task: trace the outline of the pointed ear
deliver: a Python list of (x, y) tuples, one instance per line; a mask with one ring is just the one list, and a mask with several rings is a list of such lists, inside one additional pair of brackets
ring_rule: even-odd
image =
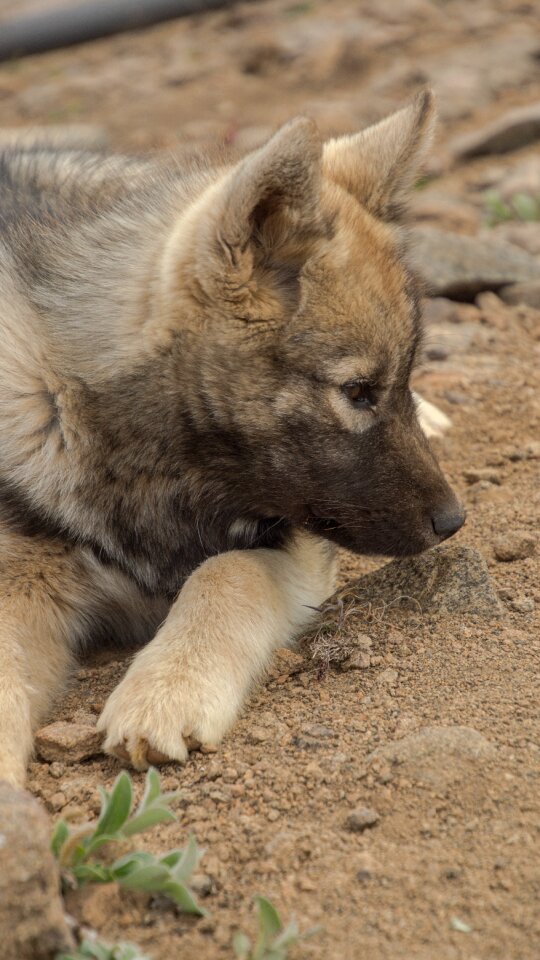
[(247, 157), (238, 165), (225, 185), (218, 204), (217, 238), (231, 267), (250, 266), (244, 262), (251, 242), (261, 243), (268, 222), (287, 216), (290, 228), (296, 226), (301, 230), (316, 220), (319, 197), (322, 144), (315, 124), (306, 118), (297, 118), (284, 126), (262, 147)]
[(325, 144), (323, 156), (323, 173), (350, 193), (372, 214), (382, 219), (389, 220), (396, 218), (405, 195), (412, 185), (424, 154), (429, 144), (435, 117), (434, 97), (430, 90), (426, 90), (418, 95), (409, 105), (378, 123), (357, 134), (332, 140)]

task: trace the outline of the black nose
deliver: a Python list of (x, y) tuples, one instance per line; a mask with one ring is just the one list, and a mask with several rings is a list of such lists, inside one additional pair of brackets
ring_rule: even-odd
[(432, 515), (432, 525), (435, 532), (442, 540), (449, 538), (459, 530), (464, 524), (466, 515), (464, 509), (460, 506), (453, 505), (449, 508), (441, 508), (434, 511)]

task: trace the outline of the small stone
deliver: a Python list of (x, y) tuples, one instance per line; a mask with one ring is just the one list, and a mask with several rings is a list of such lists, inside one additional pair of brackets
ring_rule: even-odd
[(49, 767), (49, 775), (55, 779), (59, 779), (64, 776), (65, 772), (65, 764), (61, 762), (57, 761), (53, 761)]
[(224, 781), (228, 783), (234, 783), (238, 779), (239, 775), (238, 771), (234, 768), (226, 768), (223, 772), (222, 776)]
[(523, 596), (519, 596), (510, 601), (510, 605), (513, 610), (519, 613), (530, 613), (534, 611), (535, 605), (533, 598)]
[(312, 892), (317, 889), (317, 885), (309, 878), (301, 874), (298, 880), (298, 887), (301, 891), (308, 892)]
[(38, 755), (43, 759), (49, 761), (61, 761), (72, 764), (99, 754), (102, 742), (102, 735), (93, 725), (58, 721), (40, 729), (37, 733), (35, 742)]
[(316, 723), (308, 724), (310, 723), (301, 725), (301, 733), (307, 736), (312, 737), (315, 739), (326, 739), (335, 738), (338, 736), (336, 732), (330, 728), (321, 724)]
[(505, 454), (510, 461), (515, 462), (532, 459), (540, 459), (540, 441), (530, 441), (525, 447), (511, 450)]
[(13, 789), (4, 783), (0, 783), (0, 929), (2, 933), (2, 957), (6, 960), (51, 960), (59, 953), (70, 952), (73, 942), (65, 920), (63, 907), (60, 897), (60, 880), (58, 870), (50, 849), (51, 824), (37, 801), (26, 792)]
[(267, 818), (270, 822), (274, 822), (278, 820), (280, 815), (278, 811), (276, 810), (271, 810), (268, 814)]
[(534, 537), (529, 534), (520, 532), (511, 532), (497, 539), (494, 544), (494, 552), (496, 559), (502, 562), (509, 562), (529, 558), (534, 554), (536, 547), (536, 541)]
[(369, 653), (361, 650), (356, 650), (341, 664), (341, 669), (346, 672), (353, 670), (361, 670), (369, 668), (371, 665), (371, 657)]
[(346, 828), (352, 832), (360, 833), (373, 826), (379, 821), (380, 817), (378, 813), (373, 809), (368, 807), (360, 807), (350, 813), (347, 817), (345, 824)]
[(471, 485), (483, 481), (487, 481), (493, 484), (500, 485), (501, 482), (500, 475), (497, 471), (489, 468), (483, 468), (479, 469), (473, 469), (465, 470), (463, 474), (465, 481)]
[(66, 806), (67, 802), (67, 798), (66, 794), (62, 791), (57, 791), (49, 797), (46, 801), (46, 805), (48, 809), (52, 812), (59, 812)]
[(392, 668), (388, 668), (381, 673), (378, 677), (378, 682), (384, 684), (393, 685), (397, 682), (398, 678), (398, 671)]
[(267, 729), (257, 726), (252, 726), (248, 733), (248, 741), (253, 744), (258, 744), (263, 743), (272, 738), (272, 734), (271, 730)]
[(294, 651), (284, 648), (276, 651), (270, 670), (270, 677), (274, 679), (279, 679), (282, 677), (292, 676), (301, 672), (306, 666), (306, 661), (304, 657)]
[(372, 638), (365, 634), (359, 634), (355, 642), (357, 647), (364, 651), (368, 651), (372, 648)]
[(213, 886), (212, 879), (208, 876), (204, 874), (193, 874), (190, 880), (190, 887), (192, 888), (196, 895), (202, 898), (208, 896), (212, 892)]

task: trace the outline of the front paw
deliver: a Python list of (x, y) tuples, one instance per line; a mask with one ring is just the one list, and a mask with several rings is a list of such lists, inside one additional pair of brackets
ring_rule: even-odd
[(201, 689), (194, 678), (191, 683), (186, 676), (175, 678), (174, 671), (166, 678), (132, 668), (110, 696), (98, 721), (98, 729), (105, 733), (104, 750), (133, 766), (136, 770), (145, 770), (149, 766), (172, 761), (185, 762), (191, 750), (198, 749), (204, 752), (213, 752), (233, 718), (228, 721), (231, 706), (222, 704), (222, 690)]

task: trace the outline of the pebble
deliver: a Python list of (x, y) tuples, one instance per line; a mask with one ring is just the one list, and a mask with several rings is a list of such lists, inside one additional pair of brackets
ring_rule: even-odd
[(301, 726), (301, 731), (304, 735), (318, 739), (324, 739), (335, 738), (339, 735), (332, 729), (319, 723), (308, 723)]
[(384, 684), (393, 685), (397, 682), (398, 678), (398, 671), (391, 668), (382, 671), (378, 678), (378, 682)]
[(341, 664), (341, 669), (344, 671), (359, 670), (367, 669), (371, 666), (372, 660), (370, 654), (362, 650), (356, 650)]
[(101, 751), (102, 735), (94, 726), (87, 724), (58, 721), (42, 728), (37, 732), (35, 741), (37, 754), (46, 761), (62, 761), (69, 764), (76, 763), (96, 755)]
[(252, 726), (248, 733), (248, 742), (254, 744), (258, 744), (263, 743), (272, 738), (272, 733), (270, 730), (257, 726)]
[(359, 833), (374, 826), (379, 821), (380, 817), (378, 813), (373, 809), (368, 807), (360, 807), (350, 813), (345, 822), (345, 826), (349, 831)]
[(510, 607), (515, 611), (519, 613), (530, 613), (534, 611), (535, 607), (535, 602), (531, 597), (519, 596), (510, 601)]
[(518, 449), (514, 449), (508, 452), (506, 455), (509, 460), (513, 462), (517, 462), (525, 460), (536, 459), (540, 459), (540, 441), (530, 441), (525, 447)]
[(495, 470), (488, 468), (482, 468), (480, 469), (473, 469), (465, 470), (463, 473), (464, 478), (469, 485), (471, 485), (481, 481), (488, 481), (493, 484), (500, 485), (501, 481), (500, 474)]
[(511, 532), (499, 538), (495, 541), (493, 548), (496, 559), (502, 562), (511, 562), (531, 557), (535, 553), (536, 545), (536, 540), (532, 535), (520, 532)]
[(59, 779), (63, 777), (65, 773), (65, 764), (61, 762), (57, 761), (53, 761), (49, 767), (49, 775), (55, 779)]

